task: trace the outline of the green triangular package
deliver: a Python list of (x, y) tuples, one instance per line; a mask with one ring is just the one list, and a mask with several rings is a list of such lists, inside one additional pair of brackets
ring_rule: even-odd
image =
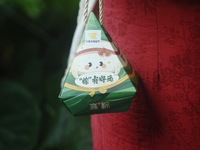
[(126, 59), (122, 55), (118, 49), (114, 44), (109, 36), (105, 30), (92, 12), (89, 17), (78, 48), (74, 59), (68, 73), (66, 75), (63, 87), (61, 90), (59, 97), (73, 115), (78, 116), (78, 115), (95, 114), (103, 113), (120, 112), (127, 111), (130, 107), (131, 103), (136, 92), (136, 88), (137, 78), (135, 73)]

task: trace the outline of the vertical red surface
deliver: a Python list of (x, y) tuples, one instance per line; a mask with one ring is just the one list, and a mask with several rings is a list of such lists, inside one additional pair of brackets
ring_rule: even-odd
[(200, 149), (200, 57), (200, 2), (193, 0), (104, 0), (104, 26), (118, 46), (121, 51), (127, 58), (138, 73), (141, 79), (136, 97), (132, 104), (131, 108), (128, 112), (112, 114), (94, 115), (91, 117), (93, 140), (93, 149), (96, 150), (195, 150)]

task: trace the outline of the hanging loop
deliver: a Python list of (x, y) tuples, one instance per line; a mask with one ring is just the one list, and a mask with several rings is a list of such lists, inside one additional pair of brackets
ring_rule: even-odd
[[(102, 25), (103, 23), (103, 0), (99, 0), (99, 21)], [(86, 23), (88, 18), (88, 14), (89, 0), (85, 0), (84, 16), (84, 21), (86, 25)]]

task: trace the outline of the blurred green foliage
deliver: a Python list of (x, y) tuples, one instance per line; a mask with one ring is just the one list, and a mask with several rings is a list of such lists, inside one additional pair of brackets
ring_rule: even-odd
[(62, 0), (57, 1), (53, 0), (0, 0), (0, 149), (3, 150), (91, 150), (91, 140), (90, 121), (89, 116), (79, 117), (73, 117), (67, 110), (57, 97), (60, 91), (60, 82), (65, 70), (71, 42), (76, 23), (76, 17), (78, 12), (79, 0), (70, 1)]

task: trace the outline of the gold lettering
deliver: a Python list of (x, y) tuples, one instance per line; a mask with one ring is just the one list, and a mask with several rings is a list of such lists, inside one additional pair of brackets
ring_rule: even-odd
[(97, 103), (93, 103), (91, 104), (90, 105), (90, 110), (97, 110), (98, 108), (98, 107)]
[(104, 109), (109, 109), (110, 107), (110, 106), (109, 102), (102, 102), (101, 104), (101, 108)]

